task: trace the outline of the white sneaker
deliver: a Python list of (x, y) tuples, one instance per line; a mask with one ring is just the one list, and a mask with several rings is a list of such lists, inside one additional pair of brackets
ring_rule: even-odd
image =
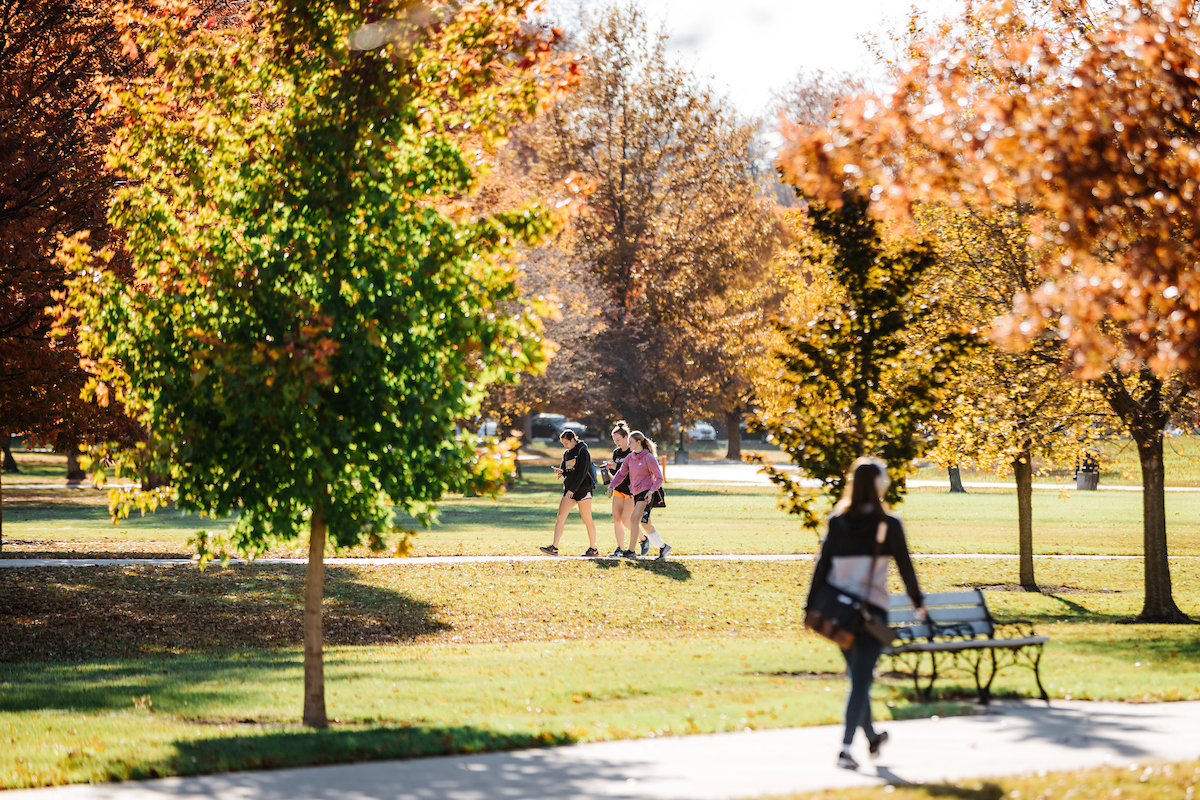
[(856, 770), (859, 768), (859, 764), (853, 758), (848, 751), (842, 751), (839, 755), (836, 764), (837, 767), (849, 770)]

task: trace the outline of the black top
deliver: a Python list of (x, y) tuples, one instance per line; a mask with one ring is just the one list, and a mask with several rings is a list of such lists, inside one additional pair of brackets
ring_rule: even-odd
[[(807, 602), (811, 604), (815, 591), (827, 582), (835, 561), (852, 557), (874, 557), (878, 522), (872, 515), (840, 515), (830, 518), (828, 535), (824, 541), (819, 559), (814, 571)], [(902, 525), (899, 519), (890, 515), (886, 517), (887, 534), (880, 552), (880, 559), (890, 556), (895, 559), (899, 573), (914, 606), (923, 606), (923, 598), (912, 563)], [(886, 584), (882, 590), (886, 594)]]
[[(632, 451), (628, 449), (613, 449), (612, 461), (616, 463), (616, 468), (610, 471), (606, 471), (609, 479), (616, 474), (626, 457), (628, 457)], [(614, 491), (622, 493), (626, 495), (631, 495), (630, 486), (630, 476), (627, 474), (620, 485), (612, 487)]]
[(563, 471), (564, 491), (576, 494), (594, 491), (595, 487), (595, 478), (590, 453), (586, 445), (582, 441), (578, 441), (575, 446), (565, 452), (559, 467)]

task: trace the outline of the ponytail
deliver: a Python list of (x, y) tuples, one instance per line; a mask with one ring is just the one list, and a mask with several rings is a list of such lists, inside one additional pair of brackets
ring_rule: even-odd
[(657, 451), (655, 443), (640, 431), (632, 431), (629, 435), (630, 438), (639, 442), (643, 445), (643, 448), (649, 451), (651, 455), (657, 458)]

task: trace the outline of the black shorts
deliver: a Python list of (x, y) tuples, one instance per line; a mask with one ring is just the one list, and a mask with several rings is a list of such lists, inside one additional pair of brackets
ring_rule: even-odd
[(577, 502), (592, 498), (592, 489), (581, 489), (575, 492), (571, 492), (570, 490), (564, 490), (564, 497), (568, 497)]
[(640, 502), (647, 501), (650, 494), (649, 490), (640, 492), (633, 495), (633, 499), (635, 503)]

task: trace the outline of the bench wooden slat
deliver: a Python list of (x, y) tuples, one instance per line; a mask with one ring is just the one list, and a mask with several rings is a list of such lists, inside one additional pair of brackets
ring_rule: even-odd
[[(942, 606), (967, 605), (983, 605), (985, 601), (981, 590), (975, 589), (962, 592), (949, 592), (928, 594), (924, 596), (924, 600), (926, 608)], [(889, 596), (889, 609), (911, 608), (911, 600), (907, 594), (895, 594)]]
[[(954, 608), (928, 609), (929, 617), (936, 623), (966, 622), (975, 621), (990, 621), (985, 608), (981, 607), (966, 608), (958, 607)], [(888, 623), (894, 625), (912, 624), (923, 621), (918, 619), (913, 609), (893, 609), (888, 612)]]
[(910, 652), (948, 652), (975, 649), (1018, 649), (1022, 647), (1048, 643), (1050, 638), (1041, 636), (1016, 639), (977, 639), (947, 642), (914, 642), (884, 647), (884, 653), (891, 654)]
[(929, 638), (929, 630), (927, 625), (923, 623), (895, 628), (896, 635), (902, 641), (911, 641), (917, 639), (925, 639)]
[(936, 608), (927, 609), (930, 619), (935, 623), (969, 622), (980, 621), (990, 621), (985, 607), (981, 606), (972, 607)]
[[(936, 639), (940, 637), (991, 637), (994, 633), (994, 627), (987, 621), (969, 621), (939, 625), (935, 623), (933, 637)], [(906, 641), (930, 638), (929, 626), (923, 622), (918, 624), (897, 626), (893, 627), (899, 639)]]

